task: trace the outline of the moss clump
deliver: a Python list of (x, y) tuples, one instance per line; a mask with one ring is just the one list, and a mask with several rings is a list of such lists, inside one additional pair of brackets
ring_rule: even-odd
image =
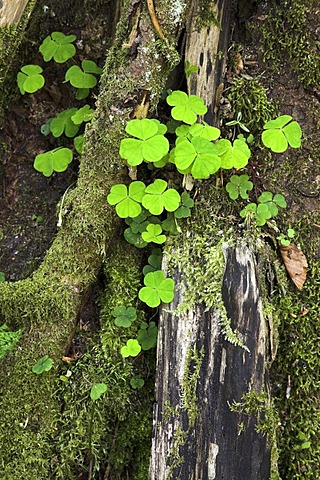
[(320, 402), (319, 398), (320, 382), (319, 338), (318, 336), (320, 311), (319, 307), (320, 285), (320, 264), (315, 262), (312, 267), (308, 280), (302, 292), (298, 293), (292, 289), (278, 299), (277, 314), (281, 320), (279, 328), (280, 339), (277, 357), (274, 366), (274, 388), (275, 404), (279, 413), (281, 425), (278, 431), (278, 443), (280, 458), (280, 474), (283, 479), (290, 480), (308, 480), (320, 478), (320, 467), (319, 463), (320, 453)]
[(264, 123), (272, 118), (276, 110), (275, 105), (271, 103), (268, 99), (266, 90), (257, 78), (250, 80), (243, 78), (234, 78), (229, 92), (228, 99), (230, 101), (233, 115), (235, 119), (240, 111), (242, 115), (241, 122), (245, 124), (251, 132), (254, 134), (262, 130)]
[(317, 0), (288, 0), (288, 1), (270, 10), (266, 20), (259, 31), (261, 32), (264, 44), (264, 60), (270, 60), (272, 64), (273, 68), (279, 68), (280, 63), (288, 65), (292, 71), (298, 75), (299, 80), (305, 86), (317, 86), (320, 82), (320, 72), (319, 68), (320, 56), (320, 43), (316, 36), (315, 31), (317, 27), (317, 10), (319, 5)]

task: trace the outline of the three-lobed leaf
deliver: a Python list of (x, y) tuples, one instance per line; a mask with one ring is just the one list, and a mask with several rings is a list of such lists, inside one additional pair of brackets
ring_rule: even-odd
[(128, 122), (126, 128), (126, 132), (136, 138), (128, 138), (121, 140), (119, 155), (126, 160), (130, 166), (135, 166), (140, 164), (144, 161), (149, 162), (158, 162), (169, 152), (169, 143), (163, 134), (166, 130), (165, 124), (164, 125), (149, 119), (136, 119)]
[(17, 81), (19, 89), (21, 94), (30, 93), (34, 93), (43, 87), (45, 83), (45, 79), (41, 74), (43, 70), (40, 66), (31, 64), (30, 65), (26, 65), (21, 68), (21, 72), (18, 72), (17, 77)]
[(139, 292), (139, 299), (145, 303), (149, 306), (153, 308), (159, 306), (161, 302), (168, 303), (172, 301), (174, 296), (174, 282), (171, 278), (166, 278), (164, 273), (162, 270), (158, 270), (158, 271), (147, 273), (144, 279), (145, 287), (142, 287)]
[(121, 305), (112, 310), (111, 314), (115, 317), (115, 322), (114, 320), (115, 325), (119, 327), (123, 327), (127, 328), (131, 326), (132, 322), (137, 319), (137, 313), (135, 308), (130, 306), (128, 307)]
[(121, 348), (121, 355), (125, 358), (131, 356), (135, 357), (136, 356), (140, 353), (141, 349), (141, 347), (139, 343), (136, 339), (129, 339), (126, 344), (126, 345)]
[(187, 124), (191, 125), (195, 123), (197, 119), (197, 115), (203, 115), (207, 112), (207, 108), (201, 98), (195, 95), (188, 95), (182, 91), (176, 90), (171, 93), (167, 98), (167, 103), (173, 107), (171, 113), (172, 117), (176, 120), (180, 120)]
[(72, 115), (71, 120), (72, 120), (74, 124), (79, 125), (84, 122), (88, 122), (92, 119), (94, 112), (94, 111), (89, 105), (85, 105), (79, 109)]
[(64, 133), (69, 138), (74, 137), (78, 133), (80, 126), (75, 124), (71, 118), (77, 113), (77, 108), (70, 108), (59, 113), (55, 118), (51, 119), (50, 126), (50, 131), (55, 138), (60, 137)]
[(157, 244), (161, 244), (165, 243), (166, 239), (166, 236), (162, 234), (162, 229), (160, 225), (154, 224), (150, 224), (146, 227), (146, 231), (142, 232), (141, 237), (142, 235), (142, 238), (145, 242), (150, 243), (152, 242)]
[(47, 62), (53, 58), (55, 62), (60, 63), (64, 63), (75, 55), (76, 51), (75, 46), (71, 43), (76, 40), (76, 35), (65, 35), (61, 32), (54, 32), (47, 36), (44, 40), (40, 46), (39, 50), (43, 56), (44, 61)]
[(153, 183), (146, 187), (144, 195), (142, 199), (142, 204), (148, 211), (154, 215), (160, 215), (164, 209), (170, 212), (176, 210), (179, 206), (180, 200), (180, 196), (178, 192), (174, 189), (170, 189), (166, 190), (167, 186), (167, 182), (161, 179), (156, 179)]
[(252, 190), (253, 186), (253, 184), (249, 179), (249, 175), (245, 174), (241, 175), (233, 175), (230, 177), (230, 181), (228, 182), (226, 186), (226, 190), (228, 193), (230, 198), (234, 200), (238, 198), (239, 196), (243, 199), (247, 199), (248, 198), (248, 194), (247, 192)]
[(32, 372), (38, 375), (39, 375), (50, 370), (52, 368), (53, 364), (53, 360), (47, 355), (41, 357), (37, 362), (32, 368)]
[(301, 139), (302, 133), (300, 125), (296, 121), (292, 121), (292, 117), (289, 115), (282, 115), (276, 119), (268, 121), (264, 126), (264, 130), (262, 134), (262, 141), (265, 146), (269, 148), (274, 152), (278, 153), (282, 153), (287, 150), (289, 144), (293, 148), (299, 148), (301, 145)]
[(138, 181), (134, 181), (129, 185), (129, 189), (125, 184), (120, 184), (114, 185), (111, 189), (109, 194), (107, 200), (110, 205), (116, 205), (116, 212), (120, 218), (125, 218), (129, 217), (133, 218), (138, 216), (142, 210), (141, 206), (141, 202), (144, 196), (145, 186), (144, 182)]
[(81, 61), (81, 68), (76, 65), (71, 66), (67, 71), (65, 77), (65, 82), (69, 81), (75, 88), (85, 89), (89, 89), (95, 87), (97, 83), (97, 80), (94, 74), (98, 74), (103, 71), (92, 61), (86, 60)]
[(91, 400), (95, 401), (99, 399), (107, 390), (107, 385), (104, 383), (96, 383), (92, 385), (90, 393)]
[(157, 342), (158, 330), (157, 326), (156, 326), (155, 322), (151, 321), (148, 325), (146, 322), (142, 322), (141, 326), (137, 334), (137, 339), (143, 351), (144, 350), (145, 351), (155, 347)]
[(221, 161), (217, 153), (216, 146), (206, 139), (199, 136), (195, 136), (191, 140), (183, 139), (177, 143), (173, 153), (172, 158), (178, 170), (182, 173), (191, 173), (195, 179), (204, 179), (209, 178), (210, 175), (218, 171), (221, 165)]
[(221, 160), (221, 168), (228, 169), (234, 168), (239, 169), (244, 168), (247, 164), (251, 154), (250, 150), (246, 142), (238, 139), (234, 140), (233, 145), (229, 140), (225, 139), (221, 139), (215, 144), (216, 152), (219, 156)]
[(66, 170), (68, 166), (71, 162), (73, 158), (73, 152), (68, 148), (59, 148), (46, 152), (42, 154), (38, 154), (35, 158), (34, 164), (34, 168), (38, 171), (43, 173), (43, 175), (48, 177), (54, 172), (62, 172)]

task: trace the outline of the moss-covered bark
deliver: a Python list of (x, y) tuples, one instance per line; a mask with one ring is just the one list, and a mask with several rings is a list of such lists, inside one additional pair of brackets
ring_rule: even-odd
[[(54, 394), (59, 388), (59, 362), (74, 334), (76, 321), (87, 291), (94, 280), (104, 260), (113, 250), (114, 235), (119, 225), (112, 208), (107, 205), (106, 198), (112, 184), (127, 182), (127, 170), (118, 156), (119, 142), (124, 133), (124, 126), (133, 107), (125, 105), (128, 97), (136, 98), (142, 89), (149, 92), (151, 104), (154, 109), (159, 95), (163, 88), (169, 71), (177, 58), (174, 44), (180, 17), (163, 19), (163, 29), (167, 39), (158, 43), (147, 10), (137, 11), (126, 1), (117, 30), (115, 41), (107, 59), (101, 81), (95, 117), (86, 133), (86, 139), (77, 186), (64, 199), (70, 211), (63, 219), (62, 226), (41, 266), (31, 278), (19, 282), (1, 284), (0, 291), (2, 321), (14, 328), (21, 327), (24, 332), (18, 348), (2, 362), (0, 376), (1, 391), (0, 408), (1, 479), (8, 480), (25, 478), (38, 480), (50, 477), (71, 479), (72, 466), (68, 474), (67, 464), (75, 462), (79, 454), (72, 447), (70, 457), (62, 462), (64, 466), (59, 473), (59, 455), (66, 457), (61, 446), (61, 453), (56, 456), (55, 440), (63, 422), (61, 415), (61, 398)], [(34, 363), (44, 354), (48, 354), (55, 362), (54, 368), (44, 375), (36, 376), (31, 370)], [(109, 363), (113, 355), (118, 355), (118, 339), (103, 352)], [(131, 394), (124, 383), (122, 409), (129, 408)], [(125, 265), (135, 264), (137, 254), (127, 247)], [(118, 251), (114, 255), (121, 276), (125, 274), (121, 268), (124, 253)], [(119, 394), (117, 375), (112, 370), (110, 382)], [(134, 57), (130, 48), (133, 41), (138, 38), (138, 47)], [(136, 280), (132, 278), (126, 292), (136, 286)], [(91, 379), (86, 379), (87, 396), (90, 390)], [(140, 31), (139, 39), (134, 26), (138, 20)], [(122, 375), (128, 381), (125, 366)], [(135, 33), (133, 39), (129, 40), (131, 32)], [(110, 395), (114, 403), (116, 395)], [(133, 278), (139, 278), (137, 271)], [(106, 457), (110, 454), (107, 446)]]

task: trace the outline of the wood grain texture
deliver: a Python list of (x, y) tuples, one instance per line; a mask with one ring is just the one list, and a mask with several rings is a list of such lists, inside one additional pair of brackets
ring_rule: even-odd
[(5, 25), (10, 25), (19, 21), (26, 6), (29, 0), (1, 0), (0, 5), (0, 27), (7, 26)]

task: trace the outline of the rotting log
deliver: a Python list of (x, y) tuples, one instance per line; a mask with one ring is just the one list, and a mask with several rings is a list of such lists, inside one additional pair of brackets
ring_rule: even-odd
[[(233, 246), (226, 241), (224, 248), (220, 244), (228, 225), (221, 224), (216, 233), (208, 235), (207, 242), (214, 250), (223, 248), (225, 257), (225, 272), (214, 279), (215, 285), (203, 285), (199, 277), (198, 291), (213, 288), (213, 306), (200, 301), (181, 312), (180, 306), (184, 304), (189, 292), (188, 280), (184, 279), (186, 266), (181, 257), (180, 244), (169, 247), (167, 252), (174, 267), (174, 279), (178, 291), (172, 304), (163, 311), (160, 319), (157, 358), (156, 401), (154, 409), (154, 420), (150, 475), (151, 480), (181, 479), (196, 480), (239, 480), (266, 480), (270, 478), (271, 448), (269, 440), (256, 430), (259, 413), (246, 415), (233, 411), (232, 404), (241, 401), (250, 392), (259, 395), (269, 391), (268, 382), (269, 356), (269, 327), (262, 308), (262, 293), (259, 283), (260, 272), (257, 264), (254, 246), (239, 242)], [(205, 120), (211, 124), (217, 124), (219, 102), (223, 87), (223, 75), (229, 36), (231, 1), (221, 1), (216, 4), (216, 24), (200, 29), (196, 26), (197, 16), (193, 15), (187, 33), (185, 58), (193, 65), (199, 65), (199, 74), (192, 76), (189, 82), (189, 92), (203, 97), (208, 108)], [(183, 234), (187, 251), (192, 252), (194, 236), (193, 225), (203, 218), (203, 210), (199, 218), (193, 218)], [(236, 331), (244, 346), (233, 345), (232, 332), (225, 329), (226, 315), (229, 319), (231, 328)], [(199, 254), (197, 261), (202, 266), (204, 278), (211, 260)], [(208, 186), (204, 183), (200, 190), (209, 204), (218, 201), (210, 198)], [(203, 221), (200, 231), (205, 238), (207, 226)], [(193, 2), (193, 13), (197, 12), (198, 2)]]
[(0, 7), (0, 27), (12, 24), (19, 21), (27, 4), (29, 0), (2, 0)]

